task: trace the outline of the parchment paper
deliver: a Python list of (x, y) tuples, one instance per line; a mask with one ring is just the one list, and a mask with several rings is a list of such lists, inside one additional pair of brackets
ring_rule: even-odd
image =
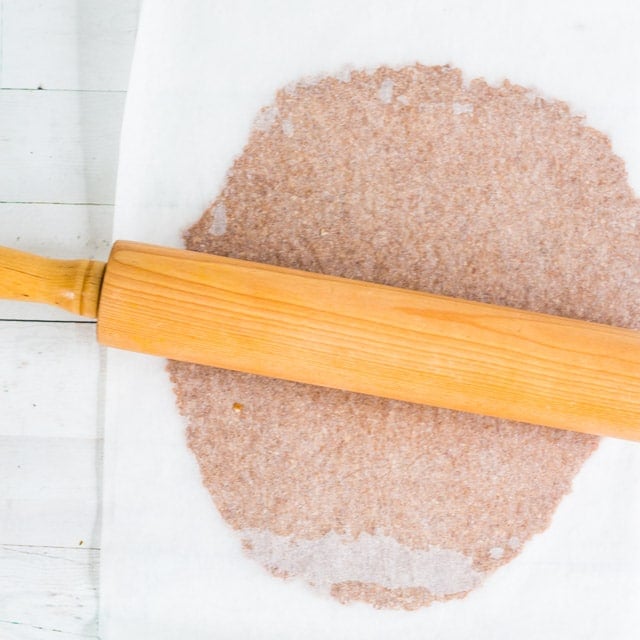
[[(184, 421), (177, 413), (163, 360), (110, 350), (107, 375), (100, 606), (101, 637), (106, 640), (198, 638), (547, 638), (634, 638), (640, 621), (640, 445), (607, 439), (576, 478), (573, 492), (561, 503), (550, 529), (527, 544), (521, 555), (463, 600), (437, 604), (415, 612), (375, 610), (364, 604), (344, 606), (298, 582), (275, 579), (242, 553), (239, 540), (216, 512), (184, 440)], [(122, 138), (114, 237), (181, 247), (181, 231), (197, 219), (218, 192), (234, 157), (241, 152), (257, 109), (270, 103), (276, 89), (304, 76), (336, 72), (347, 67), (449, 63), (462, 69), (469, 78), (481, 76), (496, 84), (504, 78), (567, 102), (612, 139), (614, 151), (624, 158), (636, 193), (640, 191), (640, 42), (637, 37), (640, 11), (632, 1), (581, 2), (411, 1), (325, 1), (192, 0), (181, 3), (157, 0), (143, 4)]]

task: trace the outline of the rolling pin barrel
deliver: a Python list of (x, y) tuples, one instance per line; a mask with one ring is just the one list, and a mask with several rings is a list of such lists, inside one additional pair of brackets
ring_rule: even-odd
[(106, 271), (99, 310), (98, 339), (106, 345), (245, 372), (583, 432), (640, 440), (640, 333), (626, 329), (451, 298), (210, 255), (125, 242), (115, 243)]

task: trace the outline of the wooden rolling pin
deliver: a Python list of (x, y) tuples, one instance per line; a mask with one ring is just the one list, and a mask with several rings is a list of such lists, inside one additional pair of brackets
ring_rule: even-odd
[(97, 338), (107, 346), (279, 378), (594, 434), (640, 441), (640, 332), (520, 310), (204, 254), (121, 241), (114, 244), (108, 262), (51, 260), (0, 247), (0, 297), (53, 304), (87, 317), (97, 318)]

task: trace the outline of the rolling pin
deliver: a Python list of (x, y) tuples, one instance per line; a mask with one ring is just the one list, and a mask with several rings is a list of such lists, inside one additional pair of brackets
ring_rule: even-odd
[(228, 258), (119, 240), (114, 244), (107, 263), (85, 260), (54, 260), (0, 247), (0, 298), (48, 303), (97, 320), (97, 340), (106, 346), (266, 376), (604, 436), (640, 440), (640, 332), (605, 325)]

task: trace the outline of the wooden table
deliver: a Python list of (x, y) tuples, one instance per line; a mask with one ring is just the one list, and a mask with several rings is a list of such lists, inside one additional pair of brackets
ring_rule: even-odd
[[(103, 351), (95, 344), (93, 322), (81, 322), (58, 310), (17, 303), (0, 302), (0, 639), (97, 638), (101, 506)], [(105, 260), (110, 246), (120, 131), (140, 0), (0, 0), (0, 244), (57, 257), (87, 257)]]

